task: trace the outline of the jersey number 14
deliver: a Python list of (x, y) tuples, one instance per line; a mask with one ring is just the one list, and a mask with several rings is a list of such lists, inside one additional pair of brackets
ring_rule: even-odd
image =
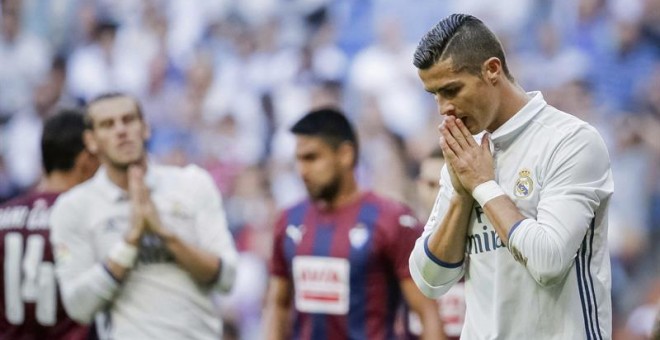
[(5, 289), (4, 293), (7, 320), (12, 324), (19, 325), (23, 323), (25, 318), (25, 303), (36, 303), (36, 319), (38, 323), (44, 326), (54, 325), (56, 321), (56, 286), (53, 263), (49, 262), (42, 262), (46, 241), (42, 235), (34, 234), (27, 237), (25, 253), (23, 251), (23, 236), (16, 232), (9, 232), (5, 238), (4, 271)]

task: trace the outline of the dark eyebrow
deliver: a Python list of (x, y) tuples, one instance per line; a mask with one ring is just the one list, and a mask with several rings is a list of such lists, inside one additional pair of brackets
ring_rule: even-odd
[(452, 81), (440, 87), (433, 89), (429, 89), (425, 88), (425, 91), (431, 93), (431, 94), (435, 94), (439, 92), (455, 86), (461, 85), (461, 82), (457, 80), (453, 81)]

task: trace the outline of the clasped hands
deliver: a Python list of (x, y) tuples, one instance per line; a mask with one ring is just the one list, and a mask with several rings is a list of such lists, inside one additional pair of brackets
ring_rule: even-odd
[(167, 238), (171, 234), (163, 226), (157, 209), (150, 195), (149, 190), (144, 181), (144, 168), (139, 165), (130, 165), (127, 172), (128, 178), (128, 190), (131, 208), (131, 228), (126, 236), (126, 241), (134, 245), (138, 245), (140, 239), (145, 232), (150, 232), (163, 238)]
[(441, 134), (440, 141), (440, 146), (443, 152), (448, 168), (452, 184), (456, 193), (462, 197), (471, 197), (473, 191), (478, 185), (494, 179), (493, 158), (490, 149), (490, 143), (487, 133), (483, 135), (481, 145), (477, 144), (474, 138), (461, 120), (453, 116), (446, 116), (443, 122), (438, 128)]

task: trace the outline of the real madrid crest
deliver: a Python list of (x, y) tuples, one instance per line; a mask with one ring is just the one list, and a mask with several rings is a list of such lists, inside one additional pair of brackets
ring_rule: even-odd
[(523, 169), (519, 171), (519, 177), (515, 184), (514, 191), (514, 196), (520, 198), (525, 198), (529, 196), (532, 192), (534, 183), (531, 177), (531, 171), (527, 169)]

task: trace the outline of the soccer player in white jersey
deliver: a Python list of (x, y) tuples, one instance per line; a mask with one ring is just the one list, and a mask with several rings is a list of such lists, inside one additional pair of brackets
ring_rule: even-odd
[(212, 293), (229, 291), (234, 281), (237, 255), (233, 241), (227, 227), (219, 193), (207, 172), (195, 166), (180, 168), (148, 163), (144, 144), (149, 136), (149, 130), (136, 99), (120, 94), (107, 94), (91, 101), (86, 108), (85, 142), (88, 149), (99, 156), (102, 166), (92, 179), (59, 197), (51, 213), (52, 232), (51, 239), (55, 250), (56, 270), (64, 306), (71, 317), (80, 322), (89, 323), (95, 316), (98, 335), (102, 339), (220, 339), (222, 326), (212, 302)]
[[(478, 19), (470, 15), (454, 14), (441, 21), (422, 38), (415, 53), (414, 62), (425, 89), (434, 96), (444, 120), (440, 128), (440, 142), (447, 164), (441, 173), (441, 188), (423, 234), (418, 240), (410, 258), (410, 268), (413, 279), (425, 294), (432, 297), (441, 295), (462, 278), (465, 277), (466, 317), (461, 339), (611, 339), (610, 265), (607, 244), (607, 211), (613, 187), (608, 154), (604, 143), (597, 131), (586, 123), (547, 104), (539, 92), (526, 93), (515, 81), (508, 69), (502, 46), (494, 34)], [(473, 136), (485, 132), (478, 142)]]

